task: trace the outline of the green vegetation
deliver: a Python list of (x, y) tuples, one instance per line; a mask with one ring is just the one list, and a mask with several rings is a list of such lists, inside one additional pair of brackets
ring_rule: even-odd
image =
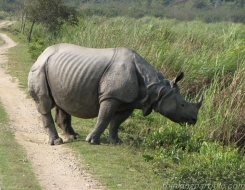
[[(33, 40), (29, 45), (29, 51), (34, 59), (38, 56), (45, 47), (55, 43), (67, 42), (95, 48), (123, 46), (131, 48), (135, 50), (164, 74), (168, 78), (172, 78), (180, 71), (185, 71), (185, 78), (180, 84), (181, 91), (188, 99), (195, 101), (195, 97), (204, 93), (205, 101), (200, 111), (198, 123), (194, 126), (180, 126), (155, 113), (144, 118), (140, 111), (135, 111), (131, 117), (121, 125), (120, 135), (124, 142), (122, 145), (112, 145), (90, 146), (80, 141), (66, 144), (75, 150), (89, 165), (88, 170), (97, 173), (102, 181), (112, 189), (161, 189), (176, 184), (186, 185), (184, 189), (191, 184), (210, 184), (210, 189), (232, 189), (229, 185), (236, 185), (236, 189), (241, 189), (238, 184), (245, 184), (245, 159), (244, 155), (245, 131), (244, 115), (245, 109), (245, 26), (241, 24), (235, 24), (230, 22), (212, 23), (208, 24), (198, 21), (181, 22), (176, 20), (162, 19), (151, 17), (144, 17), (140, 19), (121, 17), (110, 18), (94, 16), (81, 18), (78, 26), (71, 26), (68, 22), (63, 24), (59, 35), (54, 36), (50, 34), (40, 25), (34, 28)], [(94, 120), (82, 120), (74, 118), (73, 124), (78, 133), (83, 134), (83, 140), (94, 124)], [(26, 76), (30, 64), (19, 62), (21, 76)], [(104, 143), (109, 131), (106, 131), (102, 139)], [(120, 175), (115, 172), (120, 167)], [(180, 189), (180, 186), (175, 186), (175, 189)]]
[(21, 43), (26, 40), (25, 36), (19, 35), (15, 31), (14, 33), (10, 33), (8, 34), (14, 41), (19, 42), (18, 45), (10, 49), (8, 56), (11, 58), (9, 62), (8, 63), (8, 70), (9, 74), (18, 78), (19, 86), (21, 88), (22, 88), (27, 91), (27, 76), (31, 66), (34, 62), (34, 59), (32, 59), (28, 49), (28, 44), (26, 43)]
[(0, 102), (0, 189), (23, 190), (33, 190), (33, 189), (37, 190), (41, 189), (33, 172), (32, 171), (31, 165), (27, 160), (25, 152), (21, 146), (16, 143), (13, 133), (5, 126), (9, 123), (9, 119), (6, 113), (3, 108), (2, 104)]
[[(97, 176), (102, 184), (110, 189), (118, 189), (122, 190), (135, 189), (161, 189), (163, 183), (162, 179), (155, 175), (150, 164), (143, 159), (141, 152), (133, 150), (124, 145), (116, 145), (102, 144), (99, 146), (95, 146), (89, 145), (87, 142), (75, 141), (68, 144), (78, 155), (82, 160), (85, 160), (86, 166), (85, 170)], [(76, 127), (81, 135), (82, 133), (82, 138), (85, 139), (88, 132), (92, 128), (91, 123), (89, 124), (90, 128), (86, 128), (82, 122), (78, 121), (73, 122), (78, 124), (78, 126), (82, 124), (82, 129)]]
[[(51, 1), (33, 0), (0, 0), (0, 10), (10, 13), (13, 15), (18, 15), (18, 17), (22, 17), (21, 20), (25, 20), (25, 14), (28, 8), (28, 7), (37, 6), (36, 2), (45, 3), (45, 2), (52, 3), (57, 3), (60, 5), (58, 9), (62, 9), (64, 4), (74, 7), (83, 14), (90, 16), (105, 16), (110, 17), (123, 16), (135, 18), (141, 18), (145, 16), (151, 16), (159, 18), (168, 18), (187, 21), (197, 19), (207, 22), (213, 22), (228, 21), (245, 23), (245, 0), (55, 0)], [(54, 20), (62, 11), (56, 12), (57, 14), (53, 16), (54, 11), (45, 11), (51, 8), (55, 10), (53, 5), (46, 8), (46, 10), (43, 9), (47, 16), (52, 14), (52, 18), (47, 18), (44, 20)], [(34, 14), (39, 14), (41, 9), (36, 8)], [(38, 20), (43, 18), (42, 16), (40, 17), (34, 17)], [(1, 19), (1, 12), (0, 17)]]
[(96, 1), (92, 0), (84, 1), (79, 3), (74, 0), (73, 1), (69, 1), (69, 3), (78, 6), (80, 5), (82, 12), (89, 16), (94, 15), (111, 17), (120, 16), (124, 16), (136, 18), (140, 18), (146, 16), (152, 16), (160, 18), (168, 18), (182, 20), (189, 20), (198, 19), (207, 22), (234, 21), (232, 22), (245, 22), (245, 9), (243, 0), (182, 0), (121, 0), (112, 0)]
[(0, 124), (2, 125), (7, 124), (9, 120), (8, 116), (4, 110), (2, 103), (0, 101), (0, 117), (1, 115), (0, 120)]

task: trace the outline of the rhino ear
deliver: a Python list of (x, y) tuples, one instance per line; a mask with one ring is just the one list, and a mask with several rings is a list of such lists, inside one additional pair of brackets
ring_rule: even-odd
[(178, 74), (176, 78), (175, 78), (171, 81), (171, 85), (172, 87), (178, 83), (184, 76), (184, 73), (182, 72)]

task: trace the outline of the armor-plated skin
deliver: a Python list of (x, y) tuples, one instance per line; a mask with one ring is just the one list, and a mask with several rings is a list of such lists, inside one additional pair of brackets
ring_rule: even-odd
[(126, 48), (92, 49), (70, 44), (59, 44), (49, 47), (42, 53), (32, 67), (28, 77), (28, 81), (29, 91), (36, 103), (37, 109), (43, 116), (43, 123), (49, 134), (50, 144), (60, 144), (63, 142), (57, 133), (51, 113), (51, 109), (56, 105), (56, 115), (55, 122), (72, 138), (76, 138), (80, 135), (76, 134), (71, 126), (71, 115), (84, 119), (98, 117), (97, 123), (93, 131), (87, 136), (86, 140), (93, 144), (100, 144), (100, 136), (110, 122), (109, 137), (108, 142), (115, 143), (119, 141), (118, 130), (120, 124), (128, 118), (134, 109), (141, 109), (144, 115), (150, 114), (153, 109), (172, 120), (179, 123), (186, 123), (195, 124), (197, 119), (197, 114), (201, 104), (202, 100), (198, 103), (187, 103), (181, 96), (178, 89), (177, 82), (183, 78), (182, 73), (172, 81), (165, 79), (164, 76), (133, 50)]

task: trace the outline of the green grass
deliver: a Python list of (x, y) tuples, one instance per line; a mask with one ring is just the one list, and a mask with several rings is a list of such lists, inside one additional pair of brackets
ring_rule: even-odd
[[(115, 146), (115, 145), (102, 144), (99, 146), (92, 146), (85, 142), (77, 141), (69, 145), (81, 158), (81, 159), (85, 160), (86, 166), (86, 171), (90, 172), (96, 176), (102, 184), (110, 189), (126, 190), (131, 189), (161, 189), (163, 182), (161, 179), (154, 175), (154, 171), (152, 169), (151, 164), (145, 162), (141, 154), (137, 151), (130, 150), (129, 148), (122, 145)], [(81, 130), (78, 132), (82, 132)]]
[[(143, 118), (141, 111), (135, 111), (129, 119), (121, 125), (119, 134), (124, 141), (123, 145), (116, 146), (103, 144), (99, 146), (90, 146), (83, 141), (67, 143), (88, 165), (88, 171), (97, 174), (98, 178), (111, 189), (153, 189), (162, 189), (164, 184), (183, 184), (203, 183), (213, 185), (211, 189), (220, 184), (229, 183), (236, 185), (245, 183), (244, 175), (245, 170), (243, 153), (244, 149), (245, 77), (245, 30), (244, 25), (231, 23), (206, 24), (199, 21), (185, 22), (147, 17), (140, 19), (133, 19), (121, 17), (111, 18), (95, 17), (81, 19), (79, 26), (72, 28), (65, 23), (59, 37), (46, 33), (41, 26), (36, 26), (34, 31), (33, 42), (28, 46), (31, 54), (34, 59), (46, 46), (56, 43), (67, 42), (89, 47), (107, 47), (126, 46), (135, 50), (161, 71), (168, 78), (172, 78), (181, 70), (185, 72), (185, 78), (180, 84), (181, 91), (188, 99), (195, 100), (194, 96), (204, 93), (205, 99), (199, 114), (199, 118), (196, 126), (180, 126), (155, 113)], [(12, 58), (18, 52), (21, 56), (12, 67), (17, 67), (24, 89), (26, 85), (25, 79), (32, 62), (26, 46), (23, 42), (19, 46), (22, 50), (13, 49)], [(86, 120), (74, 119), (73, 124), (76, 131), (83, 135), (83, 140), (95, 124), (95, 120)], [(109, 131), (106, 131), (101, 139), (104, 143)], [(13, 68), (11, 73), (16, 74)]]
[(0, 45), (4, 44), (4, 42), (1, 38), (0, 41)]
[(94, 47), (98, 48), (123, 46), (131, 48), (135, 50), (158, 69), (163, 72), (167, 78), (173, 78), (180, 71), (184, 71), (186, 76), (182, 84), (182, 91), (185, 93), (194, 93), (199, 90), (205, 85), (209, 84), (215, 74), (223, 70), (225, 74), (234, 72), (240, 64), (244, 64), (245, 29), (245, 25), (225, 22), (207, 24), (200, 21), (180, 22), (175, 20), (161, 19), (150, 17), (144, 17), (140, 19), (135, 19), (122, 17), (118, 17), (109, 19), (104, 17), (81, 18), (80, 24), (76, 27), (65, 24), (62, 29), (59, 36), (55, 38), (50, 34), (47, 35), (42, 26), (36, 26), (34, 30), (32, 43), (30, 45), (30, 51), (35, 59), (46, 46), (56, 43), (68, 42), (88, 47)]
[(9, 54), (8, 52), (8, 57), (11, 58), (7, 66), (7, 71), (10, 75), (14, 76), (19, 79), (18, 80), (19, 87), (27, 91), (27, 78), (30, 68), (35, 61), (36, 60), (32, 59), (30, 53), (29, 55), (28, 44), (26, 43), (21, 43), (22, 40), (23, 42), (23, 36), (19, 35), (16, 33), (8, 33), (8, 34), (15, 42), (19, 42), (18, 45), (10, 49)]
[(9, 120), (8, 116), (4, 110), (2, 105), (0, 102), (0, 189), (23, 190), (31, 190), (35, 189), (36, 190), (41, 189), (30, 164), (26, 156), (26, 153), (22, 147), (16, 142), (13, 132), (8, 129), (7, 126), (9, 124)]
[(111, 145), (106, 143), (108, 131), (104, 132), (106, 133), (102, 135), (102, 141), (101, 145), (97, 146), (89, 145), (85, 140), (86, 136), (91, 130), (96, 123), (96, 119), (83, 120), (78, 118), (73, 117), (73, 125), (76, 130), (82, 137), (80, 141), (68, 141), (67, 146), (73, 149), (81, 160), (85, 161), (86, 165), (85, 170), (95, 175), (95, 176), (102, 184), (110, 189), (126, 190), (129, 189), (161, 189), (164, 181), (163, 179), (157, 177), (154, 173), (151, 163), (145, 161), (141, 153), (134, 147), (125, 145), (127, 144)]
[(0, 117), (1, 115), (0, 120), (0, 124), (3, 125), (8, 123), (9, 121), (8, 115), (6, 113), (0, 100)]

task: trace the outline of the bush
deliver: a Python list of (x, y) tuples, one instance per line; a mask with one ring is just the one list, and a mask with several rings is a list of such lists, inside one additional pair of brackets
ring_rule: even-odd
[(237, 150), (232, 148), (229, 148), (221, 146), (217, 143), (208, 143), (204, 142), (201, 148), (199, 153), (186, 154), (186, 152), (182, 152), (182, 156), (177, 164), (173, 162), (169, 162), (168, 164), (159, 161), (157, 173), (163, 178), (168, 180), (167, 184), (170, 186), (172, 184), (179, 184), (178, 188), (173, 189), (179, 189), (180, 185), (182, 185), (187, 189), (188, 185), (191, 187), (191, 185), (196, 185), (197, 189), (203, 189), (203, 185), (209, 185), (209, 189), (228, 189), (229, 185), (237, 185), (239, 188), (239, 184), (244, 184), (245, 180), (245, 160), (243, 156), (239, 154)]
[(157, 155), (158, 153), (162, 154), (162, 156), (166, 154), (173, 154), (180, 149), (181, 150), (189, 152), (199, 152), (199, 150), (201, 146), (203, 141), (203, 137), (199, 136), (194, 136), (196, 135), (189, 132), (192, 130), (187, 127), (181, 126), (176, 126), (172, 124), (174, 123), (168, 123), (170, 124), (163, 126), (165, 127), (156, 128), (152, 130), (147, 134), (146, 134), (142, 143), (142, 146), (144, 146), (148, 148), (152, 148), (158, 151)]

